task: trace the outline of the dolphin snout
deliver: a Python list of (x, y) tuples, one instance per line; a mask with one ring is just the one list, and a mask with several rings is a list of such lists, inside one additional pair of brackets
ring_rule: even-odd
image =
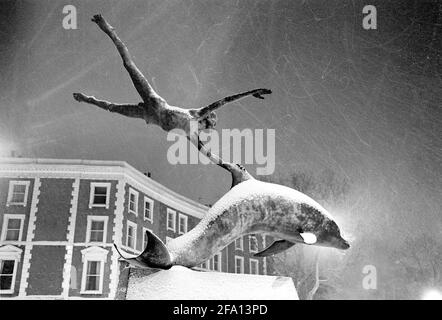
[(338, 246), (336, 246), (340, 249), (345, 250), (350, 248), (349, 242), (342, 238), (341, 237), (338, 243)]
[(339, 237), (334, 237), (331, 239), (330, 240), (329, 245), (334, 248), (338, 249), (343, 250), (349, 249), (350, 247), (349, 243), (344, 239), (342, 237), (338, 236)]

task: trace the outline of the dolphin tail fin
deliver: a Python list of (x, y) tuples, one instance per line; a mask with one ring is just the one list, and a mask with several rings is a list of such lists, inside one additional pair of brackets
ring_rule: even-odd
[(152, 268), (169, 269), (172, 265), (170, 255), (168, 250), (162, 241), (154, 234), (147, 230), (146, 229), (147, 243), (146, 247), (140, 255), (133, 257), (128, 258), (122, 255), (118, 248), (114, 243), (114, 246), (121, 258), (123, 259), (131, 265), (137, 267), (144, 268), (148, 267)]
[(286, 250), (295, 245), (295, 243), (290, 242), (286, 240), (276, 240), (269, 246), (262, 251), (259, 252), (253, 255), (256, 257), (265, 257), (279, 253)]
[(114, 244), (114, 246), (121, 259), (122, 259), (128, 263), (130, 265), (136, 267), (142, 267), (140, 268), (147, 267), (141, 264), (137, 261), (137, 257), (125, 257), (118, 248), (116, 244)]

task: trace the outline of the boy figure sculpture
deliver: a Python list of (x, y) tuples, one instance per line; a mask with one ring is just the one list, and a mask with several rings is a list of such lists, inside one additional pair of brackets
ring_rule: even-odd
[(189, 125), (191, 120), (198, 121), (199, 126), (199, 130), (210, 129), (214, 128), (216, 124), (216, 114), (213, 112), (225, 104), (242, 98), (251, 95), (260, 99), (264, 99), (263, 95), (272, 93), (270, 89), (257, 89), (233, 95), (217, 101), (207, 106), (197, 109), (186, 109), (179, 107), (170, 105), (161, 96), (157, 94), (144, 76), (134, 63), (126, 46), (120, 39), (110, 24), (100, 15), (95, 15), (92, 20), (110, 37), (117, 49), (123, 61), (123, 64), (129, 74), (136, 89), (143, 101), (137, 104), (117, 104), (103, 100), (99, 100), (92, 96), (88, 96), (81, 93), (74, 93), (73, 96), (79, 102), (84, 102), (95, 105), (105, 110), (118, 113), (130, 117), (144, 119), (147, 124), (152, 124), (159, 125), (163, 130), (168, 131), (175, 129), (181, 129), (189, 133)]
[[(232, 164), (223, 160), (206, 149), (203, 143), (199, 140), (198, 135), (201, 130), (214, 128), (216, 124), (216, 115), (214, 111), (226, 104), (250, 95), (256, 98), (264, 99), (263, 95), (273, 93), (268, 89), (256, 89), (230, 96), (224, 98), (204, 107), (196, 109), (187, 109), (170, 105), (161, 96), (157, 94), (144, 76), (134, 63), (126, 46), (117, 35), (113, 27), (100, 15), (95, 15), (92, 19), (99, 27), (100, 29), (108, 35), (116, 47), (123, 61), (123, 64), (130, 76), (134, 86), (142, 99), (138, 104), (119, 104), (97, 99), (92, 96), (88, 96), (82, 93), (73, 93), (73, 98), (79, 102), (83, 102), (95, 105), (105, 110), (118, 113), (128, 117), (144, 119), (147, 124), (159, 125), (162, 129), (168, 132), (174, 129), (180, 129), (187, 133), (187, 138), (198, 147), (198, 150), (207, 156), (213, 162), (232, 173), (233, 180), (232, 185), (233, 186), (240, 182), (247, 180), (250, 176), (242, 166)], [(198, 121), (198, 131), (195, 136), (191, 136), (190, 127), (191, 121)]]

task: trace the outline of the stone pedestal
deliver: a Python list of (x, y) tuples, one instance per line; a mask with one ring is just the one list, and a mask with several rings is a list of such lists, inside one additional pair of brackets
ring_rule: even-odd
[(179, 266), (175, 266), (168, 270), (132, 269), (128, 272), (128, 269), (122, 270), (118, 292), (117, 299), (138, 300), (214, 300), (299, 300), (295, 287), (291, 278), (275, 276), (255, 275), (223, 273), (198, 271)]

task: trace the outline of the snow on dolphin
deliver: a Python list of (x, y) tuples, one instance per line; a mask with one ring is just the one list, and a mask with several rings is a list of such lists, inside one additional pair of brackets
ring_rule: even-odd
[(213, 205), (198, 225), (185, 234), (169, 241), (166, 245), (155, 235), (147, 231), (148, 242), (144, 251), (137, 257), (124, 259), (132, 265), (139, 267), (149, 267), (167, 269), (174, 265), (181, 265), (187, 267), (195, 267), (206, 261), (237, 238), (249, 234), (265, 233), (279, 239), (262, 251), (255, 255), (260, 257), (276, 254), (289, 248), (297, 243), (335, 248), (344, 250), (350, 247), (347, 241), (342, 238), (339, 228), (327, 211), (315, 201), (306, 195), (289, 187), (260, 181), (253, 178), (236, 185)]

